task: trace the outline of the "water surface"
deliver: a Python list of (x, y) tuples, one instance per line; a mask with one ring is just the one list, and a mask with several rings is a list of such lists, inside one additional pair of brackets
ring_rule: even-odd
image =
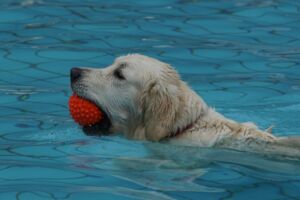
[(90, 0), (84, 1), (2, 0), (0, 7), (0, 180), (0, 199), (41, 200), (118, 199), (263, 199), (300, 199), (299, 162), (260, 156), (247, 153), (196, 148), (180, 147), (127, 140), (121, 136), (93, 137), (85, 136), (69, 116), (67, 102), (70, 94), (68, 73), (71, 67), (80, 66), (103, 67), (110, 64), (117, 56), (135, 52), (155, 57), (171, 64), (179, 71), (183, 79), (212, 106), (225, 115), (238, 121), (253, 121), (263, 129), (275, 124), (274, 133), (279, 136), (292, 136), (300, 133), (299, 113), (300, 109), (300, 47), (300, 2), (290, 0), (278, 0), (258, 1), (254, 0), (208, 1), (189, 0), (139, 1), (102, 1)]

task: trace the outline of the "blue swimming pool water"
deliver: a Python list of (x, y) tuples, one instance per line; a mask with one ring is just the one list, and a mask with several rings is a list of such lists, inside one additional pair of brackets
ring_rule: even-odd
[(293, 0), (274, 0), (260, 1), (256, 0), (230, 1), (214, 0), (208, 1), (192, 0), (112, 1), (89, 0), (85, 1), (73, 0), (18, 0), (2, 0), (0, 7), (0, 167), (0, 200), (18, 199), (22, 200), (143, 199), (265, 199), (300, 199), (300, 164), (296, 161), (288, 161), (231, 151), (221, 151), (197, 148), (174, 147), (169, 145), (127, 140), (121, 136), (93, 137), (85, 136), (70, 118), (67, 107), (68, 98), (70, 94), (68, 73), (71, 67), (78, 66), (102, 67), (111, 63), (116, 56), (134, 52), (145, 54), (170, 63), (179, 71), (182, 77), (194, 89), (212, 106), (227, 116), (239, 121), (255, 121), (262, 129), (275, 124), (274, 131), (276, 135), (300, 135), (300, 21), (300, 2)]

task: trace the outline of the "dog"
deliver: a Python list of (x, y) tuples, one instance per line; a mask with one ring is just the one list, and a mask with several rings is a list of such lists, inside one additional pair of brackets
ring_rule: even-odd
[(227, 148), (236, 150), (257, 152), (262, 150), (271, 151), (275, 149), (273, 145), (290, 146), (291, 143), (295, 146), (300, 147), (300, 139), (291, 139), (273, 136), (271, 129), (265, 130), (261, 130), (252, 122), (240, 123), (225, 117), (206, 104), (203, 99), (188, 86), (180, 77), (174, 68), (168, 64), (150, 57), (138, 54), (130, 54), (128, 55), (119, 57), (108, 67), (99, 69), (91, 68), (72, 68), (70, 73), (71, 83), (71, 87), (74, 93), (93, 102), (101, 109), (104, 114), (104, 120), (99, 124), (91, 126), (83, 127), (83, 130), (89, 134), (102, 134), (123, 133), (127, 138), (139, 140), (160, 141), (166, 141), (172, 144), (180, 145), (206, 147)]

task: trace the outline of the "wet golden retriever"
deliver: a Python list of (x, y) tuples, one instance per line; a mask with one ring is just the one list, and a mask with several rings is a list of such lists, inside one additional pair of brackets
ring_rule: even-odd
[(289, 139), (282, 139), (272, 135), (270, 130), (262, 131), (252, 123), (241, 123), (228, 119), (208, 106), (199, 95), (194, 92), (185, 82), (181, 80), (177, 72), (168, 64), (147, 56), (136, 54), (131, 54), (117, 58), (110, 66), (102, 69), (86, 68), (73, 68), (71, 71), (71, 84), (73, 92), (80, 96), (90, 100), (99, 106), (105, 115), (104, 120), (101, 124), (97, 124), (91, 127), (83, 127), (86, 132), (95, 134), (122, 133), (127, 137), (131, 139), (158, 141), (164, 140), (173, 143), (182, 145), (208, 147), (219, 147), (250, 151), (257, 151), (269, 144), (283, 143), (281, 144), (299, 143)]

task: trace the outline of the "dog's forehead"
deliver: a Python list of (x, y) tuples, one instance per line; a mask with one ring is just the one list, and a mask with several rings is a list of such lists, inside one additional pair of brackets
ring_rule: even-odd
[(154, 58), (138, 54), (130, 54), (128, 55), (119, 57), (115, 60), (115, 64), (125, 63), (129, 66), (127, 67), (134, 67), (135, 69), (148, 70), (154, 73), (158, 73), (161, 72), (166, 64)]

